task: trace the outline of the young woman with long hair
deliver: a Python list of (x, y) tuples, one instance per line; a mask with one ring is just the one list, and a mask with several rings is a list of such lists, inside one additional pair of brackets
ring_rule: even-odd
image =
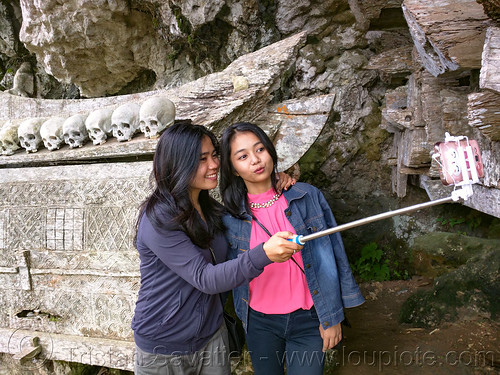
[[(285, 363), (288, 375), (309, 374), (323, 374), (324, 352), (333, 347), (341, 340), (341, 323), (344, 319), (344, 308), (360, 305), (364, 300), (352, 274), (340, 235), (336, 233), (307, 242), (302, 250), (293, 255), (290, 261), (269, 265), (258, 277), (232, 290), (235, 309), (245, 328), (247, 344), (256, 374), (283, 374)], [(227, 239), (231, 245), (229, 257), (236, 258), (258, 243), (283, 230), (304, 235), (335, 226), (335, 219), (323, 195), (317, 188), (305, 183), (297, 183), (281, 194), (275, 186), (277, 159), (276, 151), (268, 136), (256, 125), (249, 123), (238, 123), (226, 128), (222, 136), (221, 145), (221, 174), (220, 187), (224, 205), (230, 214), (224, 217)]]
[(213, 134), (203, 126), (179, 123), (170, 127), (161, 135), (156, 148), (153, 164), (154, 189), (141, 207), (137, 224), (136, 244), (140, 259), (141, 284), (132, 324), (136, 349), (135, 373), (140, 375), (163, 374), (230, 374), (230, 363), (227, 357), (227, 333), (223, 320), (223, 307), (219, 293), (227, 291), (256, 277), (271, 263), (286, 261), (300, 247), (287, 240), (292, 234), (284, 230), (251, 249), (237, 259), (226, 261), (228, 246), (223, 234), (224, 226), (221, 218), (225, 211), (222, 206), (209, 195), (208, 191), (216, 187), (219, 165), (217, 142)]

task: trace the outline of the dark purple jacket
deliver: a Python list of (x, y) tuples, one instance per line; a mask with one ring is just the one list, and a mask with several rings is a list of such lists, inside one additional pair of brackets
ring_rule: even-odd
[(216, 236), (210, 245), (214, 252), (218, 265), (212, 265), (210, 250), (197, 247), (182, 230), (159, 231), (155, 230), (147, 216), (143, 215), (140, 222), (137, 235), (137, 247), (140, 259), (141, 284), (132, 324), (136, 346), (149, 353), (174, 354), (183, 354), (192, 353), (202, 348), (222, 325), (222, 305), (219, 293), (224, 292), (249, 281), (260, 274), (266, 265), (271, 263), (263, 249), (262, 244), (244, 253), (236, 259), (225, 262), (228, 249), (227, 241), (222, 233)]

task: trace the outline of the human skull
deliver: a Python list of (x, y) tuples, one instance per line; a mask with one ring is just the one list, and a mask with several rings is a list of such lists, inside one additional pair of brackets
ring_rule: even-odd
[(18, 135), (18, 129), (21, 122), (20, 120), (8, 120), (0, 129), (0, 147), (2, 155), (10, 155), (14, 154), (14, 152), (20, 148), (19, 140)]
[(113, 112), (111, 119), (113, 136), (121, 142), (131, 140), (133, 136), (139, 129), (139, 117), (140, 105), (135, 103), (127, 103), (116, 108)]
[(112, 135), (111, 122), (111, 117), (114, 110), (107, 108), (103, 108), (94, 111), (90, 113), (85, 121), (85, 125), (88, 132), (88, 134), (94, 145), (99, 145), (105, 143), (107, 139), (108, 135)]
[(40, 134), (40, 129), (42, 125), (47, 119), (45, 118), (32, 118), (22, 121), (18, 129), (18, 136), (21, 146), (25, 149), (27, 153), (32, 152), (37, 152), (39, 148), (43, 143), (42, 138)]
[(140, 128), (147, 138), (157, 138), (163, 130), (174, 123), (175, 117), (175, 106), (169, 99), (164, 96), (156, 96), (147, 100), (141, 105), (140, 112)]
[(46, 148), (50, 151), (56, 150), (60, 148), (61, 144), (64, 142), (63, 137), (63, 124), (66, 118), (60, 117), (52, 117), (45, 121), (42, 125), (40, 130), (40, 134), (42, 138), (44, 144)]
[(63, 124), (63, 134), (64, 142), (69, 145), (70, 148), (82, 147), (89, 139), (89, 136), (85, 125), (85, 121), (87, 117), (87, 114), (75, 114), (66, 119)]

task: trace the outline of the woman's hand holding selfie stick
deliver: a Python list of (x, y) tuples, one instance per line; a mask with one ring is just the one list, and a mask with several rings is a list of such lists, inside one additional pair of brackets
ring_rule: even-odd
[(291, 241), (295, 235), (293, 233), (286, 231), (282, 231), (275, 234), (267, 241), (263, 244), (263, 248), (267, 256), (271, 261), (280, 263), (289, 260), (295, 252), (299, 251), (304, 247), (301, 245)]

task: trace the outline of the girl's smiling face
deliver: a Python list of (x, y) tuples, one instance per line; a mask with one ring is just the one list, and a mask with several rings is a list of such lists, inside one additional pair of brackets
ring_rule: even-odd
[(202, 140), (201, 149), (200, 162), (194, 178), (189, 187), (193, 198), (193, 193), (197, 196), (201, 190), (207, 190), (214, 189), (217, 185), (217, 175), (220, 163), (217, 152), (211, 140), (208, 136), (204, 136)]
[(230, 159), (236, 175), (241, 177), (244, 181), (248, 191), (251, 194), (259, 194), (267, 191), (272, 187), (271, 180), (271, 176), (274, 166), (273, 161), (271, 156), (257, 135), (252, 132), (239, 132), (235, 134), (230, 143), (231, 149)]

